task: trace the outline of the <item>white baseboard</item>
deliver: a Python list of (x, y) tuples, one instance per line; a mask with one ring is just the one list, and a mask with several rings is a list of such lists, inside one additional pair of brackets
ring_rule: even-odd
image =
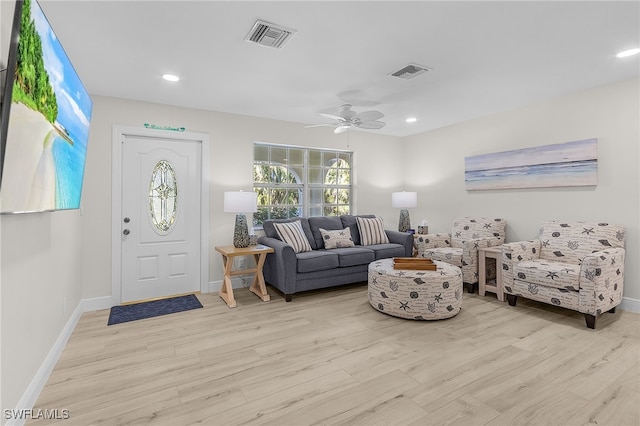
[(80, 304), (81, 306), (82, 312), (91, 312), (106, 309), (110, 309), (112, 306), (112, 300), (110, 296), (106, 296), (104, 297), (99, 297), (87, 299), (83, 299)]
[(625, 310), (636, 313), (640, 313), (640, 300), (627, 297), (623, 297), (621, 304), (620, 303), (619, 308)]
[[(32, 409), (61, 355), (72, 333), (76, 327), (83, 312), (81, 307), (83, 303), (81, 301), (74, 310), (58, 337), (22, 396), (15, 408), (16, 412), (21, 412), (21, 410), (28, 410)], [(24, 424), (27, 418), (19, 419), (13, 418), (6, 421), (5, 425), (20, 426)]]

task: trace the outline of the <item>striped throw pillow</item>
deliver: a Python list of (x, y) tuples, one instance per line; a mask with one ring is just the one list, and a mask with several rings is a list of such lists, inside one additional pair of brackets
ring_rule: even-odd
[(368, 218), (356, 217), (359, 232), (361, 240), (361, 245), (385, 244), (389, 242), (388, 238), (384, 229), (382, 218)]
[(290, 245), (291, 245), (296, 253), (311, 251), (313, 251), (305, 235), (299, 220), (293, 221), (295, 222), (275, 223), (273, 224), (281, 240)]

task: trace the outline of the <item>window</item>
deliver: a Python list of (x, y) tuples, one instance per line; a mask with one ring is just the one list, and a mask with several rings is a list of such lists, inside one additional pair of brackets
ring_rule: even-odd
[(278, 219), (295, 217), (324, 216), (347, 214), (351, 212), (352, 152), (319, 149), (259, 143), (254, 143), (254, 190), (258, 195), (258, 210), (254, 215), (254, 226), (258, 226), (268, 219)]

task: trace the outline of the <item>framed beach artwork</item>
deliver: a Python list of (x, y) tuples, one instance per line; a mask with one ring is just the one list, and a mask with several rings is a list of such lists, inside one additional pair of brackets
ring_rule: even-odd
[(589, 139), (487, 154), (465, 157), (465, 185), (467, 190), (483, 190), (521, 188), (530, 188), (572, 186), (597, 186), (597, 138)]

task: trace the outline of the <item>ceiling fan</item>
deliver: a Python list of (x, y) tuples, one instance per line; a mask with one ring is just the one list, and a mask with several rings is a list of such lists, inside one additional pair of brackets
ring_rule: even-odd
[(330, 123), (306, 126), (307, 128), (328, 126), (335, 127), (334, 133), (341, 133), (352, 128), (371, 129), (379, 129), (384, 127), (385, 123), (377, 120), (385, 116), (381, 112), (372, 110), (358, 113), (352, 110), (352, 104), (343, 104), (339, 109), (331, 108), (323, 109), (318, 112), (321, 116), (332, 119), (337, 120), (335, 123)]

